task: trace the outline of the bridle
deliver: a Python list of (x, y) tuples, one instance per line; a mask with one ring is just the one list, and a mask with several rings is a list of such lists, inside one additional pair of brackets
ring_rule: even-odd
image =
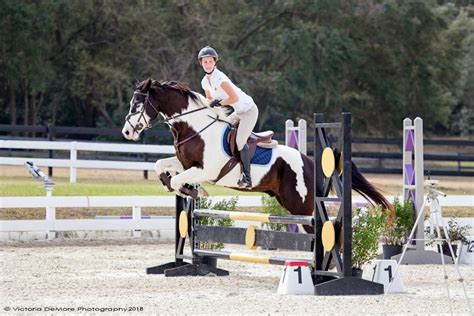
[[(145, 115), (148, 105), (154, 110), (158, 118), (159, 110), (153, 104), (150, 100), (150, 96), (149, 92), (145, 93), (138, 91), (134, 91), (134, 95), (140, 95), (145, 96), (142, 109), (136, 112), (128, 114), (126, 117), (126, 121), (132, 128), (134, 132), (137, 132), (143, 128), (143, 124), (139, 122), (143, 119), (146, 123), (144, 130), (148, 129), (152, 127), (152, 121), (148, 122)], [(172, 133), (174, 137), (174, 145), (177, 147), (187, 142), (203, 132), (205, 130), (218, 121), (227, 123), (229, 122), (220, 119), (218, 115), (215, 117), (208, 115), (212, 120), (209, 124), (194, 134), (187, 138), (181, 141), (177, 142), (179, 134), (179, 131), (174, 128), (170, 121), (208, 108), (209, 107), (203, 107), (172, 116), (166, 117), (163, 119), (163, 123), (167, 124), (171, 129)], [(135, 126), (130, 120), (130, 118), (135, 115), (140, 115)]]
[[(140, 95), (145, 96), (145, 100), (144, 100), (142, 109), (139, 111), (132, 113), (131, 113), (126, 116), (126, 121), (132, 128), (134, 132), (137, 132), (143, 128), (143, 124), (139, 122), (142, 120), (142, 117), (145, 122), (146, 126), (145, 125), (145, 129), (151, 128), (152, 126), (152, 122), (148, 122), (146, 117), (145, 115), (147, 108), (147, 106), (151, 106), (157, 115), (157, 118), (159, 112), (156, 107), (152, 104), (149, 98), (149, 91), (148, 93), (144, 93), (139, 91), (134, 91), (134, 95)], [(130, 118), (135, 115), (139, 115), (137, 122), (135, 125), (131, 123)]]

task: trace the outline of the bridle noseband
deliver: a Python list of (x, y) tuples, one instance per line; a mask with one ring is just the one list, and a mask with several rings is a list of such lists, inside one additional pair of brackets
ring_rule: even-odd
[[(143, 124), (139, 122), (143, 118), (146, 124), (145, 129), (151, 128), (152, 126), (152, 122), (148, 122), (146, 116), (145, 117), (146, 110), (148, 105), (152, 107), (152, 108), (158, 116), (159, 111), (158, 110), (152, 103), (149, 98), (149, 92), (145, 93), (138, 91), (134, 91), (134, 95), (140, 95), (145, 96), (145, 100), (144, 100), (142, 109), (139, 111), (132, 113), (128, 114), (126, 117), (126, 122), (128, 122), (132, 128), (134, 132), (138, 132), (139, 130), (143, 128)], [(140, 115), (138, 119), (137, 118), (137, 123), (138, 124), (134, 125), (129, 121), (131, 117), (138, 114)]]
[[(148, 129), (152, 127), (152, 122), (148, 122), (145, 115), (147, 106), (151, 106), (153, 110), (154, 110), (158, 118), (159, 111), (156, 107), (150, 100), (150, 96), (149, 92), (145, 93), (138, 91), (134, 91), (134, 95), (140, 95), (145, 96), (142, 109), (134, 113), (128, 114), (126, 117), (126, 121), (132, 128), (134, 132), (137, 132), (143, 128), (143, 124), (139, 122), (143, 118), (146, 124), (144, 130)], [(177, 147), (187, 142), (203, 132), (206, 129), (218, 121), (227, 122), (220, 119), (219, 116), (213, 117), (208, 115), (212, 120), (211, 122), (199, 131), (187, 138), (183, 140), (178, 142), (179, 132), (169, 122), (173, 120), (208, 108), (207, 106), (172, 116), (163, 118), (163, 123), (167, 124), (170, 127), (174, 137), (174, 145)], [(135, 126), (130, 121), (131, 116), (140, 115)]]

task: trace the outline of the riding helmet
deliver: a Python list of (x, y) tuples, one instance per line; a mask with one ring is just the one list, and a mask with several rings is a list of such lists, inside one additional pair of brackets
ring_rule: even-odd
[(203, 57), (213, 57), (215, 60), (216, 62), (219, 58), (219, 57), (215, 49), (209, 46), (204, 46), (199, 52), (198, 57), (199, 63)]

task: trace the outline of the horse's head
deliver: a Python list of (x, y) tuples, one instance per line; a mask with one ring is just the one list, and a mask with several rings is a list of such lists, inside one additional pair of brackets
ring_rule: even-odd
[(129, 112), (125, 118), (125, 122), (122, 133), (125, 138), (129, 140), (137, 140), (140, 138), (140, 134), (146, 129), (151, 127), (151, 122), (155, 120), (160, 111), (157, 95), (155, 90), (156, 86), (160, 85), (159, 83), (151, 79), (147, 79), (135, 85), (135, 90), (130, 101), (130, 108)]
[[(151, 79), (147, 79), (137, 84), (130, 103), (130, 110), (126, 117), (122, 133), (125, 138), (129, 140), (138, 140), (143, 131), (151, 127), (151, 123), (156, 119), (159, 113), (164, 118), (164, 122), (171, 126), (172, 122), (176, 119), (189, 115), (195, 112), (209, 108), (208, 103), (202, 96), (190, 90), (188, 85), (181, 82), (173, 81), (159, 82)], [(200, 109), (188, 110), (190, 102)]]

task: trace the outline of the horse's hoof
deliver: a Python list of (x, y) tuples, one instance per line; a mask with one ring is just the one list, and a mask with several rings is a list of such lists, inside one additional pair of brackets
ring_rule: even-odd
[(163, 185), (164, 186), (165, 186), (168, 192), (173, 192), (174, 190), (171, 186), (171, 176), (169, 172), (164, 173), (164, 172), (159, 175), (159, 179)]

